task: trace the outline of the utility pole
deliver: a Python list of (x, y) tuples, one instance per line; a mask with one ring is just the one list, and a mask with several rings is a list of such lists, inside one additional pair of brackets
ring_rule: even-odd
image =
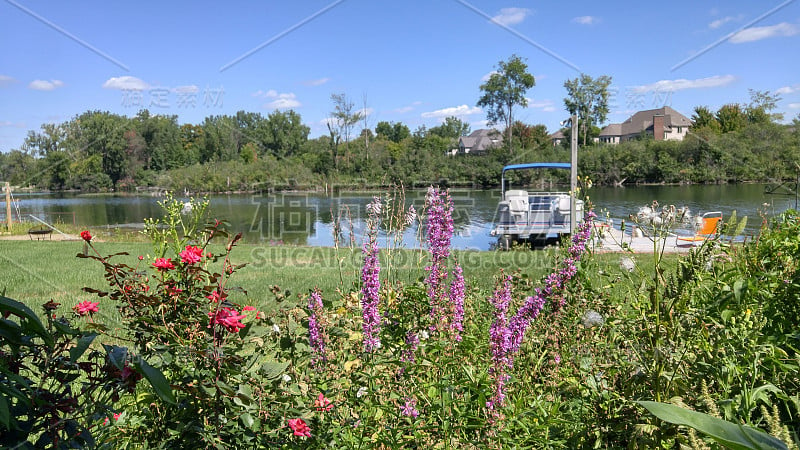
[(10, 232), (12, 228), (11, 201), (11, 190), (10, 183), (6, 181), (5, 185), (5, 189), (6, 193), (5, 198), (6, 208), (7, 230)]
[(576, 226), (576, 215), (577, 213), (576, 209), (577, 173), (578, 122), (578, 115), (574, 114), (571, 118), (571, 154), (570, 177), (570, 235), (573, 236)]

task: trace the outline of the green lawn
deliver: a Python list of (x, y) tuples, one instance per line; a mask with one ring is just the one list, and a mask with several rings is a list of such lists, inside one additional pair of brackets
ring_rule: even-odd
[[(275, 285), (292, 293), (292, 299), (314, 287), (320, 288), (325, 296), (334, 296), (337, 289), (347, 292), (359, 284), (362, 258), (360, 250), (307, 247), (240, 245), (233, 250), (233, 264), (248, 264), (233, 276), (233, 284), (247, 290), (247, 299), (240, 297), (236, 301), (252, 304), (262, 309), (269, 309), (275, 301), (270, 288)], [(83, 250), (83, 241), (0, 241), (0, 290), (6, 296), (24, 302), (38, 312), (42, 303), (52, 299), (68, 308), (84, 300), (97, 300), (92, 295), (82, 292), (84, 285), (100, 289), (105, 287), (102, 265), (97, 261), (75, 257)], [(519, 269), (535, 280), (551, 270), (553, 262), (553, 251), (527, 251), (493, 252), (461, 251), (456, 254), (463, 268), (467, 283), (487, 293), (493, 288), (494, 278), (501, 270), (509, 272)], [(397, 250), (389, 252), (382, 251), (382, 278), (408, 283), (425, 277), (424, 267), (427, 263), (427, 253), (419, 250)], [(115, 257), (131, 265), (141, 264), (136, 257), (152, 253), (152, 247), (146, 243), (101, 242), (96, 244), (97, 249), (104, 255), (126, 251), (130, 255)]]

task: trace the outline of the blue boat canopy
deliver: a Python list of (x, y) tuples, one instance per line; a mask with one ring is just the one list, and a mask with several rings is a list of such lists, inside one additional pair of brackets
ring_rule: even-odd
[(508, 165), (503, 168), (503, 172), (510, 170), (529, 169), (571, 169), (571, 163), (558, 163), (546, 162), (544, 163), (529, 163)]

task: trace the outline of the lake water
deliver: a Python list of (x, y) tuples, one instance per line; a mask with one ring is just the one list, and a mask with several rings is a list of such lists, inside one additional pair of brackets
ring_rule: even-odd
[[(275, 193), (263, 194), (219, 195), (209, 197), (212, 216), (229, 221), (234, 232), (243, 232), (245, 242), (321, 246), (334, 246), (333, 232), (337, 218), (341, 228), (340, 245), (362, 244), (367, 205), (374, 194), (341, 193), (331, 196), (309, 193)], [(749, 216), (747, 234), (755, 234), (760, 224), (760, 211), (773, 215), (796, 206), (794, 193), (779, 189), (785, 195), (770, 195), (765, 191), (772, 186), (757, 184), (742, 185), (640, 186), (619, 188), (605, 187), (590, 189), (588, 193), (598, 215), (612, 217), (616, 223), (656, 200), (662, 205), (687, 206), (693, 215), (709, 211), (722, 211), (725, 218), (736, 210), (738, 216)], [(14, 194), (13, 217), (17, 219), (17, 210), (25, 222), (33, 222), (32, 215), (49, 223), (73, 223), (82, 227), (141, 228), (144, 218), (160, 216), (159, 198), (146, 196), (55, 194)], [(497, 240), (489, 234), (494, 222), (499, 191), (465, 190), (453, 189), (455, 233), (453, 244), (454, 248), (488, 250)], [(398, 237), (406, 247), (418, 246), (418, 230), (413, 226)], [(406, 191), (406, 204), (412, 204), (420, 211), (424, 202), (425, 191)], [(384, 233), (382, 237), (386, 246), (386, 239), (395, 239), (394, 235)], [(5, 216), (4, 204), (0, 216)]]

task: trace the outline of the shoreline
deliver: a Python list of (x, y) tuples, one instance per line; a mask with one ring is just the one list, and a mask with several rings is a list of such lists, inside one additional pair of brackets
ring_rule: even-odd
[[(604, 235), (590, 241), (591, 250), (597, 253), (632, 253), (636, 254), (653, 253), (654, 247), (653, 241), (646, 237), (633, 237), (629, 235), (625, 235), (618, 229), (604, 230)], [(65, 242), (78, 242), (83, 240), (79, 235), (66, 233), (62, 234), (55, 232), (48, 237), (41, 239), (31, 239), (28, 234), (11, 234), (3, 231), (0, 235), (0, 241), (28, 241), (35, 242), (42, 241)], [(674, 235), (664, 239), (663, 253), (687, 253), (697, 246), (690, 244), (679, 245)], [(315, 248), (336, 248), (321, 246), (306, 246), (300, 247)], [(489, 253), (499, 250), (469, 250)], [(112, 240), (109, 242), (116, 242), (125, 243), (134, 241), (118, 241)], [(253, 243), (249, 245), (257, 246), (258, 244)], [(99, 238), (97, 242), (103, 242)], [(284, 247), (292, 247), (290, 244)]]
[[(367, 186), (363, 186), (353, 183), (341, 182), (343, 183), (326, 183), (322, 186), (311, 187), (307, 185), (276, 185), (258, 189), (211, 191), (197, 191), (186, 188), (183, 189), (184, 195), (226, 195), (249, 194), (268, 192), (295, 193), (364, 193), (381, 192), (394, 187), (402, 187), (403, 190), (416, 191), (427, 189), (427, 187), (414, 187), (392, 184), (379, 184)], [(28, 187), (11, 186), (12, 192), (33, 195), (73, 194), (81, 196), (102, 196), (106, 195), (160, 197), (166, 192), (178, 193), (181, 189), (169, 189), (164, 187), (150, 186), (138, 186), (132, 191), (84, 191), (76, 189), (54, 190), (44, 190)], [(756, 181), (748, 180), (733, 183), (722, 181), (694, 182), (679, 182), (675, 183), (659, 182), (636, 183), (624, 184), (593, 184), (598, 187), (621, 188), (644, 186), (704, 186), (765, 184), (776, 183), (775, 180)], [(439, 184), (449, 189), (470, 189), (486, 191), (496, 190), (500, 188), (500, 184), (486, 187), (474, 182), (449, 182), (445, 180), (440, 180)], [(555, 184), (557, 186), (568, 186), (568, 183)]]

